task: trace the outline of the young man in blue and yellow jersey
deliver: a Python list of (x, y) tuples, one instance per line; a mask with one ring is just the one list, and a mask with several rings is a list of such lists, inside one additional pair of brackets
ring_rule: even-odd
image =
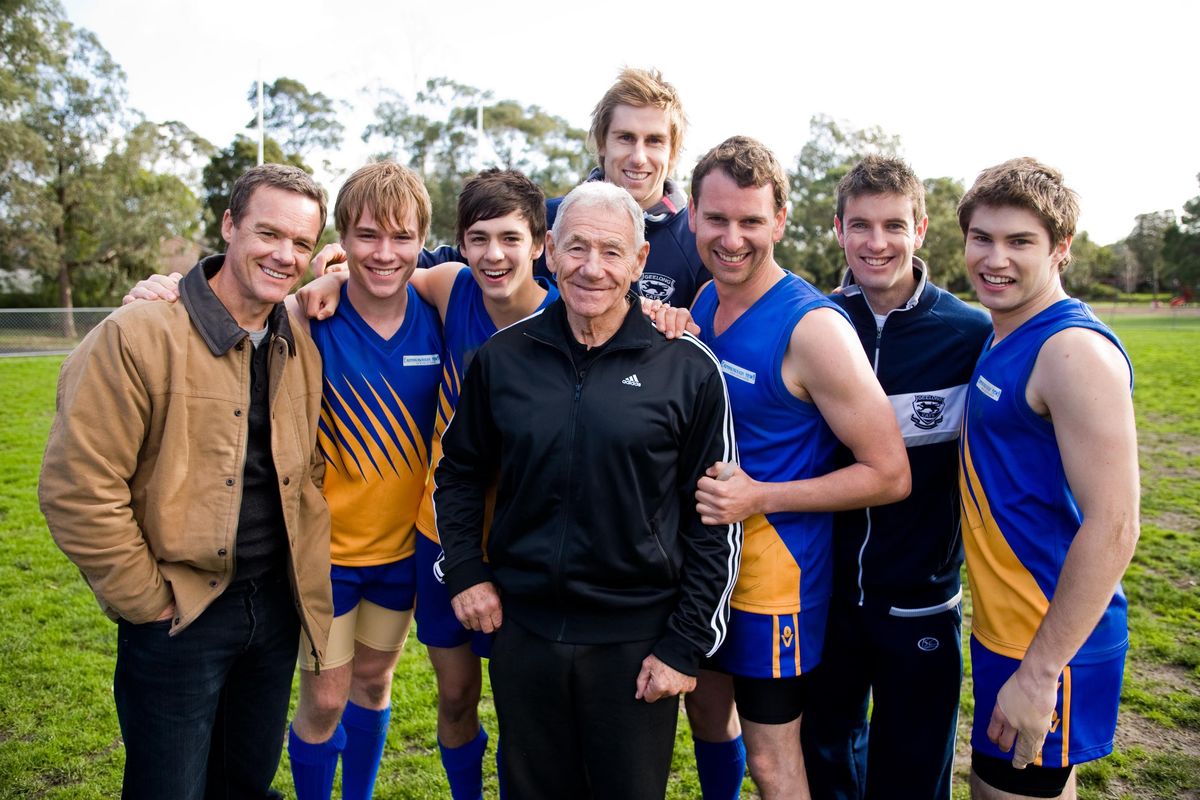
[[(292, 771), (298, 798), (328, 798), (340, 753), (344, 798), (365, 798), (371, 795), (389, 723), (392, 673), (408, 633), (415, 596), (416, 516), (430, 464), (430, 447), (442, 367), (442, 335), (436, 311), (408, 285), (430, 222), (430, 202), (418, 175), (386, 160), (356, 170), (341, 188), (335, 208), (335, 220), (350, 268), (339, 313), (324, 320), (306, 320), (323, 360), (324, 392), (319, 444), (326, 461), (325, 494), (331, 509), (331, 561), (335, 614), (328, 657), (318, 673), (301, 647), (301, 693), (288, 744)], [(299, 311), (294, 296), (288, 304)]]
[(995, 326), (971, 380), (960, 446), (964, 539), (973, 607), (971, 655), (975, 702), (971, 786), (974, 798), (1076, 797), (1073, 766), (1111, 753), (1128, 639), (1125, 598), (1119, 582), (1131, 558), (1139, 532), (1139, 482), (1130, 361), (1116, 337), (1084, 304), (1066, 295), (1059, 275), (1068, 264), (1079, 202), (1058, 171), (1025, 157), (983, 171), (958, 205), (969, 278)]
[[(694, 169), (690, 214), (699, 252), (715, 282), (701, 291), (693, 310), (703, 340), (718, 357), (727, 380), (741, 464), (715, 464), (698, 483), (697, 501), (702, 521), (711, 524), (745, 520), (745, 537), (738, 578), (732, 597), (728, 639), (701, 675), (699, 689), (688, 698), (689, 717), (698, 731), (721, 730), (732, 713), (735, 696), (751, 773), (764, 799), (809, 797), (800, 743), (800, 720), (805, 707), (809, 674), (820, 661), (831, 591), (832, 511), (893, 502), (908, 494), (909, 470), (894, 415), (843, 312), (808, 283), (782, 269), (774, 260), (774, 245), (784, 233), (788, 184), (781, 166), (768, 149), (749, 137), (733, 137), (707, 153)], [(854, 462), (838, 469), (834, 458), (840, 441), (853, 455)]]
[[(444, 326), (445, 352), (431, 463), (435, 466), (441, 455), (440, 438), (456, 407), (462, 378), (475, 351), (499, 329), (513, 324), (555, 301), (559, 293), (547, 279), (533, 277), (533, 261), (541, 254), (547, 230), (544, 193), (519, 171), (489, 169), (467, 180), (458, 199), (457, 234), (459, 250), (470, 266), (452, 261), (415, 272), (410, 283), (436, 308)], [(482, 762), (488, 738), (480, 723), (477, 710), (482, 688), (481, 657), (488, 656), (492, 636), (468, 630), (455, 617), (446, 588), (435, 575), (434, 565), (441, 551), (432, 501), (434, 483), (432, 471), (425, 485), (417, 523), (417, 638), (426, 645), (437, 677), (438, 693), (437, 741), (453, 799), (460, 800), (479, 798), (482, 790)], [(299, 298), (314, 315), (327, 316), (338, 306), (334, 287), (341, 279), (332, 272), (302, 290)], [(345, 254), (330, 246), (317, 257), (320, 266), (341, 262)]]
[(931, 270), (916, 255), (927, 229), (924, 186), (907, 164), (894, 157), (871, 155), (856, 164), (838, 184), (834, 226), (848, 264), (841, 291), (830, 298), (849, 315), (868, 360), (888, 397), (903, 436), (912, 477), (912, 493), (903, 501), (835, 514), (833, 597), (821, 669), (813, 675), (813, 697), (801, 733), (812, 794), (829, 800), (898, 799), (949, 800), (962, 669), (960, 568), (962, 563), (958, 484), (958, 438), (968, 383), (991, 324), (988, 315), (933, 284)]

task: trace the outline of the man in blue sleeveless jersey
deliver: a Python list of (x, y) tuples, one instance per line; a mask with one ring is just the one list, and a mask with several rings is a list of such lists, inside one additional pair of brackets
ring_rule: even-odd
[(960, 541), (957, 443), (968, 382), (991, 325), (988, 315), (934, 285), (924, 261), (914, 256), (926, 232), (924, 187), (908, 165), (898, 158), (870, 155), (854, 166), (838, 185), (834, 225), (848, 265), (841, 292), (830, 298), (849, 315), (868, 359), (889, 398), (905, 442), (912, 478), (912, 493), (904, 501), (835, 514), (833, 597), (821, 669), (812, 675), (814, 689), (802, 732), (806, 767), (813, 796), (835, 800), (950, 799), (961, 676)]
[[(719, 730), (727, 724), (735, 695), (752, 775), (764, 799), (809, 797), (800, 743), (800, 721), (806, 702), (808, 673), (819, 663), (831, 590), (832, 511), (893, 502), (906, 496), (909, 486), (908, 466), (893, 413), (843, 312), (808, 283), (782, 269), (774, 260), (774, 245), (784, 234), (788, 180), (775, 157), (756, 140), (735, 136), (710, 151), (699, 161), (693, 176), (690, 218), (700, 254), (715, 281), (702, 291), (692, 311), (704, 341), (714, 350), (727, 377), (739, 443), (740, 465), (715, 464), (699, 482), (696, 502), (702, 521), (710, 524), (745, 520), (745, 544), (733, 596), (729, 638), (710, 664), (733, 678), (703, 671), (698, 692), (689, 697), (689, 715), (698, 731)], [(853, 454), (854, 462), (838, 469), (834, 458), (839, 441)]]
[(1111, 753), (1127, 643), (1126, 603), (1119, 581), (1132, 556), (1139, 531), (1139, 482), (1130, 361), (1115, 336), (1080, 302), (1066, 296), (1059, 273), (1067, 266), (1078, 213), (1077, 199), (1056, 170), (1023, 157), (983, 171), (958, 206), (968, 273), (982, 304), (991, 312), (994, 328), (969, 387), (960, 448), (964, 536), (973, 607), (971, 654), (975, 696), (971, 788), (976, 798), (1075, 797), (1073, 765)]

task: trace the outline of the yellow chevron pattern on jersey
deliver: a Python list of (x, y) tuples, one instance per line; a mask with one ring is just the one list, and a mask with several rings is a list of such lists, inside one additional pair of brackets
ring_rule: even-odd
[(793, 614), (800, 611), (800, 592), (801, 568), (773, 525), (761, 513), (744, 520), (743, 551), (737, 580), (730, 602), (732, 608), (752, 613), (775, 615)]
[(1010, 658), (1022, 659), (1049, 607), (1049, 601), (1033, 576), (1012, 550), (1007, 539), (992, 515), (989, 503), (972, 461), (967, 425), (964, 420), (961, 442), (960, 483), (964, 545), (973, 604), (972, 635), (990, 650)]
[[(409, 410), (393, 387), (381, 376), (374, 382), (363, 375), (358, 377), (369, 386), (376, 408), (381, 409), (382, 419), (343, 375), (339, 381), (349, 388), (352, 402), (327, 377), (325, 392), (337, 400), (342, 411), (335, 413), (328, 402), (323, 404), (322, 417), (325, 424), (318, 433), (319, 443), (328, 460), (323, 490), (331, 510), (331, 556), (333, 563), (345, 566), (368, 566), (390, 563), (414, 554), (413, 528), (416, 509), (429, 471), (430, 453)], [(397, 419), (391, 409), (398, 409), (402, 419)]]

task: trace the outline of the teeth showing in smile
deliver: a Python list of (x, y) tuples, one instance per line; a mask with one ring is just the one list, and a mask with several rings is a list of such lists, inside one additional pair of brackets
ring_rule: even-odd
[(507, 274), (508, 274), (509, 270), (488, 270), (484, 269), (486, 270), (481, 270), (486, 277), (494, 279), (502, 277)]
[(285, 274), (271, 269), (266, 267), (262, 267), (262, 270), (270, 277), (274, 279), (283, 280), (288, 279), (289, 276)]
[(995, 286), (1001, 286), (1015, 283), (1014, 279), (1008, 277), (996, 275), (982, 274), (981, 279), (987, 284)]
[(632, 180), (638, 181), (647, 179), (652, 174), (649, 172), (641, 172), (626, 170), (622, 171), (626, 177)]
[(398, 271), (398, 268), (383, 269), (371, 268), (368, 267), (369, 271), (378, 276), (383, 277), (388, 277), (394, 274)]
[(722, 261), (735, 264), (740, 263), (748, 257), (749, 253), (733, 254), (725, 253), (720, 250), (715, 251), (718, 258)]
[(862, 261), (869, 266), (878, 267), (886, 265), (891, 259), (891, 257), (863, 257)]

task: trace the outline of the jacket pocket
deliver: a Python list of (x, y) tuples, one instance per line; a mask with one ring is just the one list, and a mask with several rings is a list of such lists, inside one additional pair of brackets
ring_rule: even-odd
[(650, 518), (649, 523), (650, 535), (656, 550), (663, 562), (669, 578), (673, 582), (677, 581), (679, 576), (674, 564), (667, 552), (661, 537), (657, 520)]

